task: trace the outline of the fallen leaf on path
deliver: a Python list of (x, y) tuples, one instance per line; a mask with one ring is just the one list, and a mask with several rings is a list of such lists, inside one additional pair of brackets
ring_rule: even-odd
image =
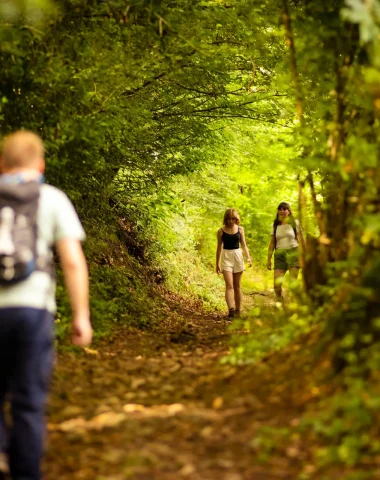
[(167, 370), (169, 371), (167, 372), (174, 373), (178, 371), (182, 368), (182, 365), (179, 363), (177, 363), (175, 364)]
[(157, 443), (149, 443), (145, 445), (148, 450), (153, 452), (161, 457), (172, 457), (175, 453), (171, 447), (163, 443)]
[(178, 404), (172, 404), (168, 406), (168, 413), (170, 413), (172, 415), (180, 412), (184, 410), (185, 409), (184, 405), (180, 404), (176, 403)]
[(85, 469), (80, 469), (77, 473), (75, 478), (78, 480), (86, 480), (89, 478), (93, 478), (94, 476), (94, 470), (91, 468), (83, 468)]
[(223, 377), (224, 379), (228, 379), (234, 376), (237, 372), (236, 368), (232, 368), (230, 369), (229, 369), (223, 373)]
[(220, 397), (216, 397), (213, 401), (212, 406), (214, 409), (219, 409), (223, 406), (224, 402), (223, 398), (219, 396)]
[(214, 431), (213, 427), (209, 426), (205, 426), (207, 427), (202, 428), (200, 432), (200, 436), (203, 438), (209, 438), (214, 432)]
[(298, 458), (301, 452), (300, 451), (298, 447), (294, 446), (291, 446), (287, 448), (285, 452), (287, 456), (287, 457), (292, 458)]
[(123, 406), (123, 410), (127, 413), (141, 412), (145, 410), (145, 406), (137, 404), (127, 404)]
[(75, 405), (68, 405), (62, 410), (60, 415), (62, 418), (66, 418), (69, 419), (74, 417), (78, 417), (79, 415), (83, 413), (83, 408)]
[(136, 404), (127, 404), (123, 406), (124, 412), (129, 413), (136, 413), (141, 414), (148, 417), (168, 417), (173, 416), (183, 411), (185, 407), (181, 404), (162, 405), (158, 405), (150, 407), (146, 407), (142, 405)]
[(126, 453), (124, 450), (114, 448), (109, 450), (108, 450), (101, 455), (101, 457), (102, 461), (113, 464), (117, 464), (125, 457)]
[(99, 351), (85, 347), (83, 350), (89, 355), (99, 355)]
[(204, 359), (209, 358), (215, 358), (221, 356), (221, 353), (219, 352), (208, 352), (210, 353), (205, 353), (203, 356)]
[(305, 465), (304, 469), (304, 473), (308, 475), (310, 475), (314, 474), (317, 470), (316, 466), (311, 464), (307, 464), (309, 465)]
[(232, 474), (227, 474), (225, 478), (225, 480), (243, 480), (243, 478), (240, 474), (236, 473), (230, 473)]
[(131, 387), (133, 390), (138, 389), (138, 388), (146, 383), (146, 380), (142, 378), (133, 378), (131, 382)]
[(183, 476), (188, 476), (194, 474), (196, 470), (194, 465), (192, 464), (186, 464), (179, 472), (179, 474)]
[(176, 387), (172, 385), (163, 385), (161, 389), (162, 392), (172, 393), (173, 392), (176, 390)]
[(107, 400), (106, 400), (109, 405), (114, 406), (118, 406), (120, 403), (120, 399), (118, 397), (115, 396), (107, 398)]
[(106, 412), (98, 415), (87, 421), (81, 417), (76, 418), (65, 421), (59, 424), (48, 424), (48, 429), (51, 431), (61, 431), (67, 433), (71, 432), (75, 433), (79, 431), (90, 430), (94, 430), (99, 431), (105, 428), (116, 427), (126, 419), (126, 415), (124, 413)]
[(87, 422), (87, 428), (91, 430), (95, 430), (99, 431), (105, 429), (105, 428), (116, 427), (126, 419), (126, 417), (123, 413), (107, 412), (99, 415), (93, 418)]
[(111, 409), (110, 405), (106, 404), (101, 404), (96, 408), (96, 412), (94, 412), (98, 415), (104, 413), (109, 412)]
[(136, 398), (137, 394), (134, 392), (129, 392), (125, 394), (124, 397), (127, 401), (129, 401)]
[(87, 423), (85, 419), (81, 417), (77, 417), (79, 418), (74, 418), (63, 422), (59, 424), (53, 424), (49, 423), (48, 426), (48, 430), (53, 431), (58, 430), (63, 432), (67, 432), (74, 431), (80, 429), (86, 428)]
[(218, 460), (217, 458), (216, 464), (220, 467), (224, 468), (225, 469), (231, 469), (234, 465), (233, 461), (228, 459), (220, 458)]
[(97, 477), (97, 479), (95, 480), (125, 480), (125, 476), (123, 475), (106, 475), (108, 476), (103, 476)]

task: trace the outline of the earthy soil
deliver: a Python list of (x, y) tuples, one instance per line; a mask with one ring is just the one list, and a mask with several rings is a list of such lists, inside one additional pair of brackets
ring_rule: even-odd
[[(167, 315), (153, 331), (133, 330), (121, 327), (115, 330), (113, 337), (79, 353), (68, 350), (59, 354), (48, 413), (48, 451), (44, 467), (46, 480), (181, 480), (263, 480), (296, 479), (302, 471), (309, 478), (323, 478), (314, 475), (314, 467), (309, 462), (310, 448), (296, 436), (282, 440), (281, 433), (285, 427), (297, 425), (306, 405), (319, 395), (320, 389), (316, 387), (313, 372), (313, 356), (305, 343), (301, 353), (298, 344), (279, 354), (274, 355), (257, 365), (234, 366), (220, 362), (229, 353), (232, 337), (246, 335), (245, 330), (233, 331), (228, 320), (220, 314), (205, 314), (189, 306), (176, 307), (175, 300), (167, 299)], [(260, 434), (264, 427), (279, 432), (279, 445), (262, 445)], [(270, 303), (269, 297), (257, 295), (256, 301)]]

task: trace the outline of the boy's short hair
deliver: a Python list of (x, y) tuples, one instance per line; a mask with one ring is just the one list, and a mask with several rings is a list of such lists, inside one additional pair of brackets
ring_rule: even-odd
[(1, 156), (3, 164), (6, 168), (27, 168), (33, 165), (37, 161), (44, 158), (45, 149), (42, 139), (36, 134), (30, 131), (18, 131), (4, 138), (1, 147)]

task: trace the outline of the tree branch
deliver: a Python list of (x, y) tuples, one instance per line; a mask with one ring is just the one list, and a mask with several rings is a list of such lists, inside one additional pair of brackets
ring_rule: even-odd
[(296, 109), (300, 123), (301, 127), (305, 126), (304, 125), (304, 118), (303, 99), (303, 95), (299, 79), (299, 75), (297, 65), (295, 45), (291, 19), (290, 15), (288, 2), (287, 0), (283, 0), (283, 19), (285, 28), (286, 38), (286, 43), (289, 49), (290, 53), (290, 66), (293, 84), (294, 86), (296, 102)]
[(139, 92), (156, 81), (165, 76), (170, 72), (160, 72), (162, 73), (155, 75), (152, 79), (144, 81), (142, 85), (132, 90), (127, 90), (121, 93), (121, 96), (128, 96), (126, 97), (132, 96)]

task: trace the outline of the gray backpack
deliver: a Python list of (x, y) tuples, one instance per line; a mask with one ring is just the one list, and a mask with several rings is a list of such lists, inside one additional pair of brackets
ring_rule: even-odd
[(30, 276), (37, 268), (38, 261), (37, 256), (37, 240), (38, 236), (37, 217), (37, 212), (40, 194), (40, 184), (34, 181), (18, 184), (0, 184), (0, 285), (10, 285), (23, 280)]

